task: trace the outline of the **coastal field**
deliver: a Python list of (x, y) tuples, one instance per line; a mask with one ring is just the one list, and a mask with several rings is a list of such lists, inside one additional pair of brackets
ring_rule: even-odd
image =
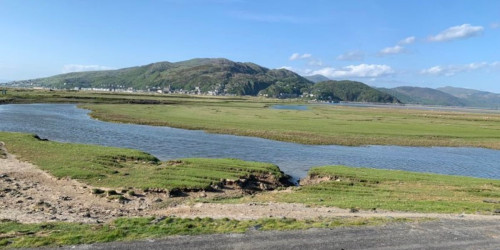
[(307, 144), (332, 144), (353, 146), (366, 145), (436, 146), (467, 147), (477, 147), (500, 149), (500, 113), (480, 113), (410, 109), (383, 107), (351, 107), (322, 104), (308, 104), (308, 110), (273, 109), (272, 105), (305, 104), (304, 101), (289, 99), (285, 100), (253, 97), (222, 97), (142, 94), (128, 93), (100, 93), (69, 91), (21, 90), (9, 90), (7, 96), (0, 97), (0, 103), (78, 103), (83, 108), (90, 109), (92, 117), (105, 121), (140, 124), (202, 130), (213, 133), (253, 136), (275, 140)]
[(279, 182), (280, 179), (286, 179), (284, 175), (276, 165), (256, 162), (247, 162), (236, 159), (199, 159), (195, 158), (174, 160), (167, 162), (161, 162), (152, 155), (135, 150), (91, 145), (64, 143), (40, 140), (29, 134), (0, 132), (0, 141), (4, 142), (10, 153), (14, 154), (19, 158), (34, 164), (50, 174), (58, 178), (70, 178), (93, 186), (109, 188), (152, 189), (170, 191), (175, 189), (204, 190), (226, 179), (235, 180), (252, 176), (265, 176)]
[(293, 192), (283, 192), (265, 193), (252, 198), (246, 197), (236, 202), (246, 202), (250, 200), (260, 202), (299, 202), (312, 205), (368, 210), (383, 210), (416, 212), (427, 213), (431, 212), (444, 213), (473, 213), (492, 214), (500, 210), (500, 180), (410, 172), (406, 171), (357, 168), (342, 166), (326, 166), (311, 168), (307, 178), (302, 180), (300, 187), (294, 188)]
[(80, 107), (92, 110), (91, 116), (98, 119), (112, 122), (131, 123), (203, 130), (212, 133), (219, 133), (259, 137), (276, 140), (306, 144), (332, 144), (353, 146), (368, 145), (434, 146), (471, 147), (479, 147), (495, 149), (500, 149), (500, 114), (483, 114), (406, 109), (359, 107), (351, 107), (328, 105), (309, 105), (309, 110), (295, 110), (273, 109), (271, 104), (252, 101), (238, 102), (227, 101), (205, 102), (200, 98), (198, 102), (190, 102), (167, 105), (147, 105), (129, 104), (107, 105), (101, 104), (95, 105), (85, 104)]
[[(31, 162), (54, 177), (61, 178), (69, 178), (99, 188), (139, 192), (176, 190), (188, 192), (197, 191), (216, 192), (225, 185), (243, 189), (252, 179), (267, 185), (253, 190), (262, 191), (281, 189), (285, 192), (265, 192), (260, 195), (246, 196), (246, 192), (239, 192), (237, 198), (228, 197), (229, 201), (244, 202), (285, 202), (345, 208), (374, 209), (419, 212), (456, 213), (480, 213), (491, 214), (500, 208), (500, 180), (387, 170), (338, 166), (315, 167), (310, 170), (307, 177), (301, 181), (301, 186), (284, 189), (292, 184), (286, 182), (286, 177), (275, 164), (242, 161), (235, 159), (206, 159), (202, 158), (184, 159), (161, 162), (149, 154), (134, 150), (99, 146), (56, 142), (40, 140), (29, 134), (0, 132), (0, 140), (4, 142), (10, 153), (25, 161)], [(120, 195), (117, 191), (107, 195)], [(93, 194), (100, 194), (93, 189)]]
[[(500, 210), (500, 181), (496, 180), (385, 170), (331, 166), (311, 168), (307, 178), (301, 181), (301, 186), (295, 187), (286, 182), (276, 184), (285, 177), (277, 166), (265, 163), (249, 162), (233, 159), (183, 159), (160, 163), (154, 156), (136, 150), (47, 141), (28, 134), (0, 132), (0, 138), (5, 144), (2, 148), (4, 159), (0, 159), (1, 210), (0, 235), (0, 248), (50, 246), (155, 238), (173, 235), (188, 235), (214, 233), (240, 233), (252, 230), (287, 230), (375, 225), (444, 218), (453, 218), (453, 214), (464, 213), (477, 219), (496, 219), (496, 215)], [(250, 176), (265, 176), (256, 183), (267, 185), (248, 190), (244, 188)], [(172, 189), (177, 189), (183, 193), (172, 196)], [(35, 164), (21, 163), (17, 159)]]

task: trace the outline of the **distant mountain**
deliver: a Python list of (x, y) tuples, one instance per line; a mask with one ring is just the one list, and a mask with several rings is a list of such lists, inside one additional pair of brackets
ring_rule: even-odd
[(330, 79), (322, 75), (318, 74), (314, 75), (308, 76), (304, 76), (304, 78), (308, 79), (308, 80), (313, 82), (316, 83), (324, 81), (326, 81), (330, 80)]
[(467, 103), (468, 106), (481, 107), (496, 108), (500, 108), (500, 94), (483, 91), (476, 90), (463, 88), (449, 87), (445, 87), (439, 88), (437, 89), (441, 91), (447, 93), (463, 100)]
[(317, 83), (313, 86), (312, 92), (318, 100), (335, 101), (335, 102), (342, 101), (367, 102), (397, 103), (401, 102), (396, 98), (389, 94), (384, 93), (365, 84), (360, 82), (343, 80), (345, 81), (338, 81), (330, 80)]
[(173, 63), (169, 62), (161, 62), (135, 67), (112, 70), (68, 73), (55, 76), (24, 81), (31, 86), (40, 86), (63, 89), (84, 88), (132, 88), (140, 90), (155, 89), (178, 90), (187, 90), (191, 91), (197, 89), (201, 92), (209, 92), (242, 95), (255, 95), (260, 94), (277, 97), (282, 96), (297, 96), (306, 91), (312, 86), (312, 82), (291, 71), (284, 69), (275, 69), (271, 70), (253, 63), (240, 63), (221, 58), (202, 58)]
[(434, 105), (453, 106), (466, 106), (467, 102), (466, 101), (454, 96), (436, 89), (429, 88), (415, 87), (410, 87), (407, 86), (403, 87), (399, 87), (390, 89), (382, 88), (378, 89), (383, 92), (394, 96), (402, 102), (412, 104)]

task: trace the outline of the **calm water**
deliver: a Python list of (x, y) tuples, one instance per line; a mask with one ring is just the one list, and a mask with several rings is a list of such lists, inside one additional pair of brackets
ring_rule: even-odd
[(132, 148), (148, 152), (163, 160), (186, 157), (227, 157), (275, 163), (285, 172), (296, 178), (304, 177), (309, 167), (333, 164), (426, 172), (500, 179), (500, 151), (474, 148), (457, 148), (435, 147), (431, 148), (388, 146), (347, 147), (343, 146), (316, 146), (295, 144), (250, 137), (210, 134), (200, 131), (193, 131), (173, 128), (111, 123), (90, 119), (87, 110), (79, 109), (74, 105), (64, 104), (32, 104), (28, 105), (0, 105), (0, 131), (11, 131), (35, 133), (41, 137), (57, 141), (83, 143)]
[(273, 109), (278, 109), (295, 110), (308, 110), (308, 106), (304, 105), (274, 105), (270, 107)]

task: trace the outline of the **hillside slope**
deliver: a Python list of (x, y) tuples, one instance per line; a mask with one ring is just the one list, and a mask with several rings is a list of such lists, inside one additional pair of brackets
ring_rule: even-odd
[(480, 107), (495, 108), (499, 109), (500, 105), (500, 94), (483, 91), (476, 90), (463, 88), (449, 87), (444, 87), (437, 89), (441, 91), (447, 93), (463, 100), (467, 103), (468, 106)]
[(290, 95), (299, 95), (310, 87), (313, 83), (293, 72), (283, 69), (268, 69), (253, 63), (240, 63), (221, 58), (202, 58), (173, 63), (169, 62), (161, 62), (135, 67), (112, 70), (68, 73), (45, 78), (36, 79), (27, 81), (33, 86), (40, 86), (64, 89), (81, 88), (132, 88), (141, 90), (154, 89), (185, 90), (191, 91), (199, 88), (201, 92), (211, 91), (219, 93), (242, 95), (256, 95), (260, 92), (269, 96)]
[(389, 89), (379, 88), (379, 90), (383, 92), (394, 96), (398, 99), (404, 103), (416, 104), (431, 105), (456, 106), (466, 106), (467, 102), (459, 98), (435, 89), (430, 88), (414, 87), (404, 86), (406, 87), (400, 87)]
[(340, 81), (329, 80), (329, 81), (320, 82), (315, 84), (313, 88), (312, 92), (318, 100), (334, 101), (335, 102), (342, 101), (365, 102), (399, 103), (400, 101), (396, 98), (390, 95), (391, 94), (384, 93), (365, 84), (360, 82), (344, 80)]
[(324, 81), (326, 81), (330, 80), (330, 79), (322, 75), (318, 74), (314, 75), (306, 76), (303, 77), (313, 82), (316, 83)]

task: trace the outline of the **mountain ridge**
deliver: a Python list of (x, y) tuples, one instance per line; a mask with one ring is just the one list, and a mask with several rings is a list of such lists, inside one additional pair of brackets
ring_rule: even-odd
[(87, 88), (117, 88), (124, 89), (131, 88), (139, 90), (183, 90), (241, 95), (255, 95), (260, 94), (277, 97), (281, 94), (296, 96), (300, 95), (302, 89), (308, 89), (313, 83), (297, 74), (285, 69), (269, 69), (250, 62), (242, 63), (233, 61), (223, 58), (195, 58), (189, 60), (172, 63), (167, 61), (153, 63), (145, 65), (112, 70), (77, 72), (56, 75), (54, 76), (23, 81), (32, 85), (62, 89)]

